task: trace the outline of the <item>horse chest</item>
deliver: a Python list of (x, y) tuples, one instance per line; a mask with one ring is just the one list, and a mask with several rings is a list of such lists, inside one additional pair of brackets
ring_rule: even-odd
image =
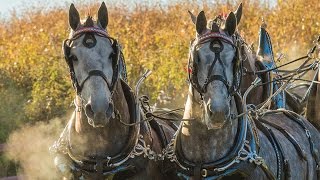
[(182, 134), (181, 139), (181, 144), (182, 150), (186, 158), (191, 161), (196, 162), (210, 162), (213, 160), (223, 157), (229, 150), (233, 143), (233, 141), (230, 141), (230, 134), (225, 134), (225, 132), (221, 132), (213, 131), (205, 129), (201, 130), (197, 129), (193, 129), (191, 128), (187, 130), (183, 128), (182, 132), (187, 131), (190, 133), (186, 135)]

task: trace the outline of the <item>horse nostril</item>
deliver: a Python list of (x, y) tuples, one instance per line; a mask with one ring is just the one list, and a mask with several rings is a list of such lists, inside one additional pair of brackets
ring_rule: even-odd
[(94, 112), (93, 112), (91, 104), (87, 104), (85, 107), (85, 112), (88, 118), (93, 119), (94, 117)]

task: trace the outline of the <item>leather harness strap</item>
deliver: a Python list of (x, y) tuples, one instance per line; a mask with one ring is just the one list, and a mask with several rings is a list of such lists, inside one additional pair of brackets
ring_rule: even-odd
[(290, 133), (280, 126), (277, 125), (262, 118), (259, 118), (259, 121), (263, 122), (263, 123), (268, 125), (276, 129), (284, 135), (292, 144), (296, 150), (301, 159), (306, 160), (308, 159), (306, 159), (306, 155), (305, 153), (300, 146), (296, 140)]
[[(269, 170), (265, 171), (265, 174), (270, 177), (271, 174), (272, 179), (274, 179), (281, 180), (283, 169), (283, 165), (284, 163), (281, 156), (279, 147), (276, 142), (276, 138), (272, 135), (272, 131), (257, 119), (255, 119), (255, 124), (256, 122), (257, 127), (261, 132), (265, 134), (265, 135), (268, 139), (272, 146), (275, 152), (277, 161), (277, 175), (275, 178), (272, 172), (268, 169)], [(265, 168), (264, 170), (266, 170)]]
[[(311, 153), (316, 164), (316, 170), (317, 178), (320, 179), (320, 154), (319, 150), (316, 149), (311, 135), (310, 132), (304, 123), (299, 117), (299, 115), (294, 112), (290, 111), (287, 111), (283, 110), (282, 112), (290, 119), (296, 122), (305, 132), (309, 142), (310, 148)], [(309, 177), (309, 172), (307, 172), (308, 174)]]
[(84, 83), (91, 77), (94, 76), (100, 76), (107, 84), (109, 89), (111, 90), (112, 87), (110, 83), (109, 84), (106, 76), (102, 71), (98, 70), (92, 70), (90, 71), (89, 71), (88, 75), (79, 85), (79, 90), (81, 91), (83, 88)]
[[(190, 82), (195, 89), (201, 94), (206, 92), (208, 84), (215, 80), (223, 83), (227, 89), (229, 94), (234, 94), (235, 92), (239, 87), (233, 87), (235, 86), (234, 82), (231, 86), (227, 79), (225, 78), (227, 77), (223, 61), (221, 59), (220, 53), (221, 53), (224, 47), (221, 41), (225, 42), (231, 45), (235, 48), (237, 49), (236, 45), (235, 44), (235, 40), (221, 33), (215, 32), (210, 32), (205, 34), (204, 34), (196, 38), (191, 44), (192, 47), (190, 51), (191, 52), (199, 58), (196, 52), (196, 47), (200, 45), (208, 42), (211, 41), (210, 46), (211, 51), (215, 52), (215, 57), (213, 61), (210, 66), (208, 74), (203, 86), (201, 86), (196, 78), (197, 78), (197, 67), (194, 66), (196, 65), (191, 66), (190, 63), (195, 63), (197, 62), (192, 62), (190, 61), (191, 57), (191, 55), (190, 55), (188, 64), (191, 69), (191, 72), (189, 72), (189, 78)], [(221, 64), (223, 73), (223, 77), (222, 75), (211, 75), (212, 73), (213, 68), (217, 61)], [(214, 44), (216, 44), (219, 46), (214, 46)], [(215, 39), (212, 41), (210, 40)]]

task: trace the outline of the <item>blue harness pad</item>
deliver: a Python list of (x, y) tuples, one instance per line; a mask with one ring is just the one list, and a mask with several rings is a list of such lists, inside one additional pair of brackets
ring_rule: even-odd
[[(257, 54), (262, 57), (263, 57), (263, 61), (264, 66), (268, 69), (277, 68), (274, 58), (272, 46), (270, 37), (263, 24), (260, 28), (259, 37), (259, 45)], [(285, 108), (286, 101), (285, 98), (285, 93), (286, 92), (282, 91), (280, 93), (273, 98), (274, 104), (276, 109), (281, 108)], [(273, 86), (272, 93), (275, 93), (283, 83), (281, 82), (273, 81)], [(279, 73), (276, 69), (271, 72), (275, 75), (273, 79), (277, 79), (279, 77)]]

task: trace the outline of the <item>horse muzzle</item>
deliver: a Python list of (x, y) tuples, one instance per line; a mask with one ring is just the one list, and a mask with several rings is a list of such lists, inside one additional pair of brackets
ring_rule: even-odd
[(230, 114), (230, 112), (228, 108), (226, 108), (219, 110), (214, 110), (210, 104), (209, 103), (205, 109), (204, 107), (204, 121), (206, 125), (209, 130), (212, 129), (221, 129), (227, 122), (229, 118)]
[(95, 128), (104, 127), (109, 123), (112, 116), (114, 112), (114, 106), (112, 102), (110, 102), (107, 107), (106, 110), (104, 109), (97, 111), (95, 111), (92, 107), (90, 103), (88, 103), (85, 107), (85, 112), (88, 119), (88, 123)]

